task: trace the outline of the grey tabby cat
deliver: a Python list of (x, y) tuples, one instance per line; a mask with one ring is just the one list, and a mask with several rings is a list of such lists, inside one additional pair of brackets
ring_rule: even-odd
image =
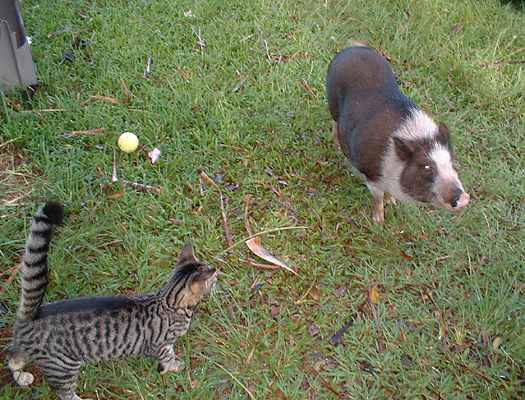
[(199, 300), (214, 287), (216, 280), (216, 271), (195, 259), (192, 245), (188, 243), (183, 248), (177, 265), (167, 285), (159, 291), (132, 297), (119, 296), (109, 297), (90, 297), (59, 301), (41, 305), (47, 283), (47, 257), (53, 226), (61, 223), (64, 215), (62, 205), (53, 201), (45, 204), (35, 215), (23, 258), (21, 295), (13, 337), (13, 342), (8, 354), (9, 366), (16, 381), (21, 385), (31, 385), (34, 376), (21, 370), (25, 364), (31, 361), (39, 366), (47, 382), (61, 400), (80, 400), (75, 393), (77, 375), (83, 363), (127, 356), (144, 356), (160, 361), (158, 370), (162, 375), (168, 371), (178, 372), (185, 364), (177, 360), (173, 347), (174, 341), (187, 332), (194, 308)]

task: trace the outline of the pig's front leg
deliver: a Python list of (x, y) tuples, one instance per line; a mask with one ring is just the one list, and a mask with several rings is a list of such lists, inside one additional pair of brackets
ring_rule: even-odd
[(385, 220), (384, 209), (384, 191), (378, 186), (371, 181), (367, 181), (367, 186), (371, 192), (373, 197), (372, 220), (375, 225), (379, 224), (383, 224)]

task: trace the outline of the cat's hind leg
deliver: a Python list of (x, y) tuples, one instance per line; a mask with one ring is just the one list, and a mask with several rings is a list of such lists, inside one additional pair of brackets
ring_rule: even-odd
[(33, 382), (34, 378), (32, 374), (27, 372), (23, 372), (22, 369), (25, 365), (26, 361), (22, 359), (18, 359), (15, 357), (11, 356), (9, 359), (8, 365), (12, 373), (14, 379), (18, 385), (23, 386), (29, 386)]
[(185, 362), (181, 360), (178, 360), (173, 348), (173, 345), (166, 345), (160, 349), (159, 353), (154, 357), (159, 360), (158, 372), (161, 374), (164, 374), (169, 371), (172, 372), (177, 372), (185, 368)]
[(81, 367), (82, 363), (63, 356), (52, 359), (44, 360), (38, 360), (37, 362), (45, 378), (46, 382), (61, 400), (82, 400), (75, 392), (77, 385), (77, 377)]

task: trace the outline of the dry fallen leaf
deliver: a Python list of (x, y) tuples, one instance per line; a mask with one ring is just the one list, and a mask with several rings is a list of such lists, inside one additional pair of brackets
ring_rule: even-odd
[(378, 291), (372, 288), (371, 291), (371, 300), (375, 306), (376, 304), (377, 306), (379, 298), (379, 294)]
[(503, 340), (499, 336), (495, 338), (492, 344), (492, 348), (495, 350), (496, 350), (500, 347), (503, 342)]
[(310, 294), (311, 294), (313, 300), (315, 301), (319, 301), (320, 299), (320, 295), (319, 288), (317, 286), (313, 286)]
[(248, 240), (245, 242), (252, 252), (261, 258), (273, 264), (277, 265), (298, 276), (300, 276), (295, 271), (286, 264), (275, 257), (268, 252), (262, 245), (258, 236)]

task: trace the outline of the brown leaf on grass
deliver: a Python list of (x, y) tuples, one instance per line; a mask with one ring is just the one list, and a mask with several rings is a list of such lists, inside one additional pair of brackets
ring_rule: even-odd
[(311, 290), (310, 295), (311, 295), (313, 300), (315, 301), (319, 301), (320, 299), (320, 295), (319, 288), (317, 286), (313, 286)]
[(334, 295), (336, 298), (340, 298), (347, 289), (349, 285), (345, 284), (343, 285), (337, 289), (336, 290), (334, 293)]
[[(10, 275), (5, 282), (4, 282), (6, 286), (11, 284), (14, 280), (17, 274), (19, 269), (22, 268), (22, 263), (20, 263), (4, 272), (1, 274), (10, 274)], [(0, 293), (5, 293), (6, 289), (2, 287), (1, 289), (0, 287)]]
[(125, 193), (125, 190), (122, 191), (122, 192), (112, 195), (108, 196), (108, 199), (112, 199), (119, 198)]
[(280, 400), (288, 400), (287, 398), (278, 387), (276, 390), (276, 398)]
[(376, 305), (378, 304), (379, 298), (379, 294), (377, 290), (373, 288), (371, 288), (370, 293), (370, 298), (373, 304)]
[(379, 296), (377, 291), (371, 287), (370, 283), (367, 287), (368, 291), (368, 296), (369, 302), (372, 312), (375, 323), (378, 336), (378, 352), (383, 354), (383, 344), (382, 331), (379, 322), (375, 307)]
[(402, 250), (401, 249), (401, 253), (402, 257), (409, 261), (412, 261), (414, 258), (408, 255)]
[(262, 245), (258, 236), (245, 241), (250, 250), (259, 257), (273, 264), (277, 265), (286, 270), (298, 276), (300, 275), (286, 264), (275, 257), (268, 252)]
[(461, 24), (458, 24), (450, 31), (449, 36), (453, 36), (457, 34), (462, 28), (463, 30), (464, 24), (459, 23)]

